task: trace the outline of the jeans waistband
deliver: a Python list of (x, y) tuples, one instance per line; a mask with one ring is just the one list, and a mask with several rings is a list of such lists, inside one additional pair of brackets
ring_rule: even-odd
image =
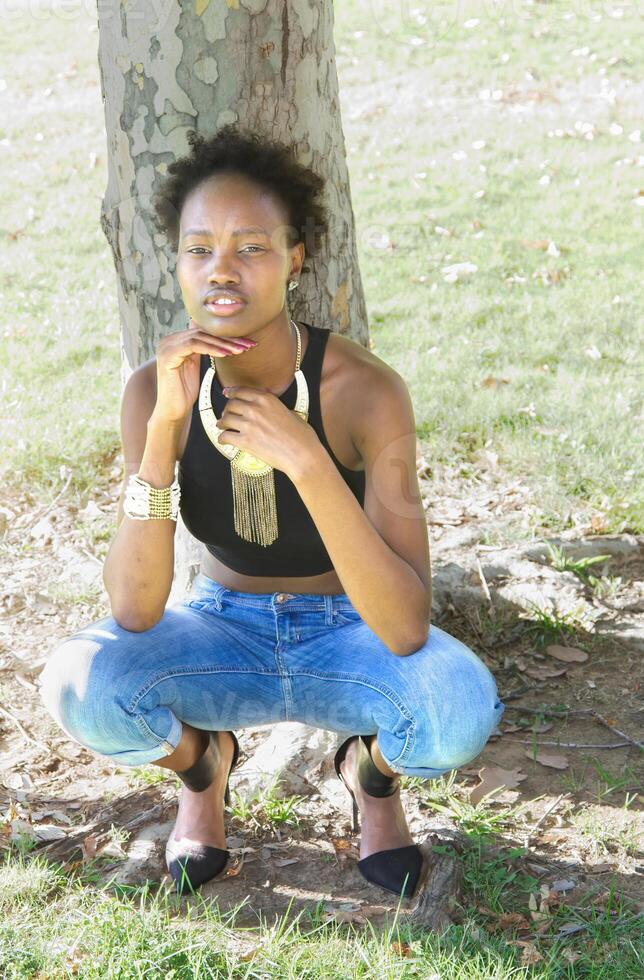
[(258, 593), (246, 592), (229, 589), (200, 572), (192, 582), (191, 595), (212, 599), (219, 610), (224, 602), (268, 611), (282, 607), (289, 610), (310, 611), (324, 611), (328, 614), (335, 610), (341, 611), (354, 608), (347, 594), (295, 593), (276, 592), (266, 593)]

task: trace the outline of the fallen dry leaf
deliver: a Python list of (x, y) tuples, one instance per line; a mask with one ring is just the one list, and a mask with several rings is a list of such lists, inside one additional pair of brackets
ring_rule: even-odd
[(564, 769), (568, 767), (569, 761), (565, 756), (539, 751), (535, 754), (529, 749), (525, 749), (525, 756), (545, 766), (558, 769)]
[(543, 960), (543, 956), (538, 951), (534, 944), (526, 940), (508, 940), (508, 945), (515, 945), (521, 948), (522, 952), (521, 957), (521, 963), (524, 965), (531, 965)]
[(239, 956), (238, 954), (238, 959), (243, 962), (248, 962), (255, 958), (261, 950), (260, 946), (249, 949), (249, 950)]
[(512, 770), (507, 770), (497, 766), (482, 767), (478, 774), (481, 782), (472, 789), (469, 798), (470, 802), (475, 805), (486, 795), (501, 789), (510, 789), (518, 786), (528, 776), (518, 769)]
[(612, 870), (613, 865), (609, 862), (601, 862), (596, 864), (589, 867), (589, 870), (595, 874), (600, 873), (604, 873)]
[(551, 645), (546, 648), (546, 653), (550, 656), (560, 661), (570, 663), (582, 663), (588, 660), (589, 654), (581, 649), (573, 647), (566, 647), (558, 645)]
[(326, 922), (335, 921), (339, 923), (356, 923), (365, 924), (367, 920), (359, 911), (343, 910), (339, 909), (335, 910), (330, 909), (325, 913), (324, 918)]
[(243, 856), (240, 860), (234, 864), (227, 867), (225, 872), (224, 877), (233, 877), (239, 875), (244, 863)]
[(83, 863), (90, 861), (96, 856), (98, 839), (95, 835), (90, 835), (84, 839), (81, 845), (82, 857)]
[(286, 858), (273, 861), (276, 867), (284, 867), (299, 862), (299, 858)]
[(396, 941), (391, 943), (390, 950), (396, 955), (402, 957), (409, 957), (411, 954), (411, 948), (408, 942), (400, 942)]
[(577, 951), (574, 951), (568, 948), (564, 948), (561, 952), (561, 955), (571, 964), (575, 962), (581, 957), (581, 953)]
[[(29, 774), (22, 772), (12, 772), (3, 777), (2, 783), (7, 789), (23, 791), (33, 789), (34, 784)], [(13, 675), (16, 676), (15, 670)]]
[(363, 905), (360, 910), (363, 915), (368, 916), (372, 916), (385, 914), (388, 910), (385, 906), (369, 905)]
[(344, 838), (335, 838), (331, 837), (331, 842), (334, 848), (338, 860), (345, 861), (349, 858), (356, 857), (357, 853), (357, 849), (352, 842)]
[(516, 913), (505, 913), (499, 916), (495, 925), (504, 930), (510, 929), (525, 930), (531, 930), (531, 924), (529, 921), (523, 914), (514, 912)]
[(529, 899), (530, 916), (534, 923), (539, 924), (549, 919), (549, 915), (546, 907), (544, 911), (544, 905), (542, 900), (539, 908), (537, 905), (537, 900), (535, 894), (530, 894)]
[(557, 845), (566, 839), (566, 833), (560, 830), (547, 830), (537, 836), (538, 842), (543, 843)]
[(568, 668), (554, 669), (547, 667), (532, 667), (526, 669), (525, 672), (527, 675), (536, 679), (548, 679), (558, 677), (564, 675)]

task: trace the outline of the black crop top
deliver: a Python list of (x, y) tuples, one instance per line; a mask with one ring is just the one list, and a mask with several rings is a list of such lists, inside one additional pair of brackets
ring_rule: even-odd
[[(188, 441), (178, 469), (178, 479), (181, 489), (180, 508), (182, 518), (189, 532), (226, 566), (239, 573), (260, 576), (307, 576), (321, 574), (334, 568), (318, 531), (294, 484), (282, 470), (274, 469), (279, 536), (271, 545), (265, 546), (244, 540), (234, 531), (231, 462), (213, 446), (203, 427), (197, 399), (193, 408)], [(304, 324), (308, 331), (308, 343), (300, 365), (309, 389), (309, 422), (359, 503), (364, 507), (365, 472), (349, 470), (334, 456), (326, 438), (322, 424), (319, 393), (322, 363), (329, 330)], [(217, 376), (212, 382), (211, 395), (214, 411), (219, 419), (227, 402)], [(295, 407), (297, 385), (294, 377), (288, 389), (278, 397), (290, 410)], [(200, 382), (210, 366), (209, 355), (202, 355), (200, 361)]]

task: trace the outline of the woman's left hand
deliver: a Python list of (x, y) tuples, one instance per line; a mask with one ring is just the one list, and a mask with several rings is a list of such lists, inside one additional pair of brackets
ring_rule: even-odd
[(219, 443), (235, 446), (261, 459), (275, 468), (283, 471), (295, 482), (299, 474), (308, 467), (323, 448), (316, 432), (311, 426), (283, 404), (269, 389), (261, 389), (244, 386), (232, 386), (225, 389), (228, 401), (216, 425), (222, 432), (219, 438)]

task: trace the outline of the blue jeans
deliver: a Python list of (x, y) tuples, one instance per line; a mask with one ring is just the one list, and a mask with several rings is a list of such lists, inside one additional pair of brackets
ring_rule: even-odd
[(42, 698), (50, 714), (72, 739), (121, 765), (133, 766), (160, 760), (178, 746), (184, 722), (202, 730), (228, 730), (292, 720), (343, 733), (375, 734), (383, 757), (395, 772), (431, 778), (467, 763), (480, 753), (504, 712), (492, 673), (468, 647), (434, 625), (425, 644), (410, 656), (395, 656), (364, 622), (346, 595), (235, 592), (199, 573), (187, 598), (167, 608), (159, 622), (146, 631), (132, 632), (120, 627), (112, 617), (101, 619), (57, 645), (40, 676)]

